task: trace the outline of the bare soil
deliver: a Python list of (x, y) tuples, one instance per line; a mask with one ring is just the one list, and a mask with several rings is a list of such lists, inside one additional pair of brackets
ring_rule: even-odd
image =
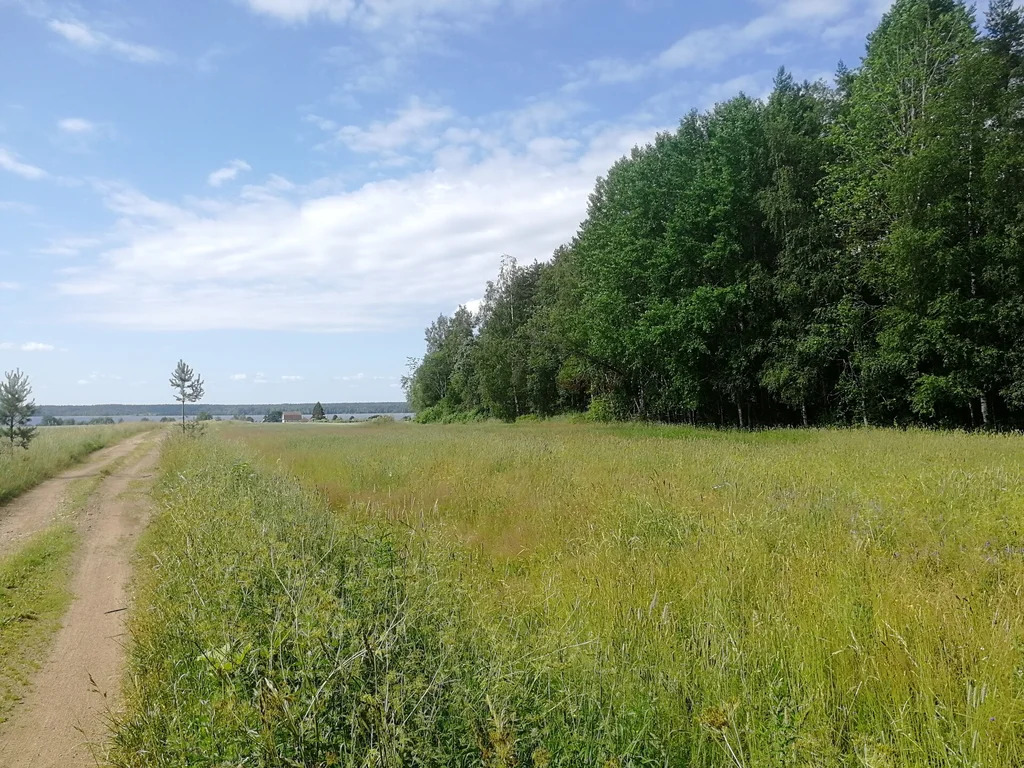
[(0, 552), (16, 547), (19, 541), (59, 519), (62, 502), (73, 479), (99, 473), (120, 459), (128, 458), (103, 479), (75, 521), (81, 534), (71, 586), (74, 599), (44, 663), (35, 675), (29, 693), (14, 707), (9, 721), (0, 726), (0, 765), (12, 768), (71, 768), (101, 764), (108, 713), (116, 706), (124, 659), (123, 635), (134, 545), (150, 514), (148, 493), (158, 456), (158, 437), (150, 432), (103, 450), (72, 470), (35, 488), (0, 510)]
[(153, 437), (152, 433), (142, 433), (117, 444), (104, 448), (90, 455), (87, 459), (15, 498), (6, 505), (0, 505), (0, 557), (18, 549), (26, 539), (64, 518), (68, 510), (66, 502), (72, 484), (77, 480), (99, 475), (113, 463), (131, 454), (139, 445)]

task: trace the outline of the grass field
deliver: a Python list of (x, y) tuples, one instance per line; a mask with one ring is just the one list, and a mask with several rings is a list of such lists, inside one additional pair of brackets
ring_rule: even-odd
[(164, 508), (149, 536), (136, 611), (127, 715), (117, 724), (115, 751), (117, 765), (492, 766), (1018, 766), (1024, 764), (1024, 444), (1021, 437), (871, 430), (732, 433), (664, 427), (543, 423), (508, 425), (228, 426), (188, 446), (176, 440), (167, 449), (160, 497)]
[(154, 427), (151, 423), (134, 422), (115, 425), (94, 425), (40, 428), (28, 449), (0, 450), (0, 505), (46, 479), (53, 476), (97, 450), (132, 435)]

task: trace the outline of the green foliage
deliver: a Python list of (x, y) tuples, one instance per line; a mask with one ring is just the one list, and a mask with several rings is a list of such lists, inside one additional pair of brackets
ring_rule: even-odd
[(183, 360), (179, 360), (170, 380), (170, 385), (175, 391), (174, 399), (181, 404), (181, 423), (183, 434), (186, 430), (185, 409), (186, 403), (195, 403), (201, 400), (205, 393), (202, 378), (193, 371)]
[(586, 412), (586, 420), (600, 422), (609, 422), (615, 420), (617, 416), (617, 410), (613, 399), (607, 396), (599, 396), (592, 399)]
[(522, 267), (506, 256), (478, 314), (439, 318), (428, 330), (428, 351), (406, 380), (415, 410), (443, 404), (442, 413), (481, 408), (496, 419), (585, 411), (592, 398), (606, 398), (618, 417), (739, 426), (914, 423), (966, 427), (1024, 426), (1024, 205), (1024, 15), (1010, 0), (992, 2), (985, 32), (977, 29), (972, 12), (961, 0), (896, 0), (871, 37), (859, 68), (839, 71), (835, 90), (821, 83), (799, 83), (782, 70), (764, 102), (740, 95), (705, 112), (686, 115), (678, 127), (616, 162), (594, 187), (585, 221), (571, 242), (556, 251), (551, 263)]
[(283, 420), (283, 411), (275, 409), (266, 412), (262, 421), (269, 423), (281, 423)]
[(477, 320), (463, 305), (452, 317), (440, 316), (426, 331), (426, 352), (423, 360), (409, 360), (410, 374), (402, 379), (402, 383), (410, 404), (416, 411), (443, 403), (450, 408), (473, 407), (478, 396), (475, 372), (472, 363), (472, 351), (475, 343), (474, 332)]
[(35, 403), (31, 399), (31, 388), (27, 375), (17, 369), (5, 373), (5, 378), (0, 384), (0, 440), (6, 442), (12, 453), (16, 446), (27, 450), (35, 432), (35, 428), (29, 425), (29, 420), (36, 411)]
[(319, 401), (314, 404), (312, 410), (311, 417), (313, 421), (322, 421), (326, 420), (325, 417), (324, 409), (321, 403)]
[(470, 423), (484, 421), (489, 418), (487, 412), (479, 408), (470, 410), (449, 408), (446, 404), (442, 403), (437, 405), (417, 411), (413, 421), (420, 424), (433, 423), (451, 424), (456, 423)]

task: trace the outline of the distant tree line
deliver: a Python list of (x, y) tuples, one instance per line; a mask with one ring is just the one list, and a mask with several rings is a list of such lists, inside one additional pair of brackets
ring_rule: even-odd
[(438, 318), (426, 331), (426, 352), (404, 381), (411, 403), (426, 419), (482, 414), (508, 419), (589, 409), (596, 417), (631, 417), (732, 425), (915, 423), (969, 427), (1021, 425), (1024, 415), (1024, 20), (1010, 0), (993, 0), (984, 30), (979, 31), (972, 10), (958, 0), (897, 0), (868, 41), (866, 55), (857, 70), (840, 66), (835, 87), (797, 81), (781, 70), (766, 101), (739, 96), (705, 113), (690, 112), (673, 133), (664, 133), (617, 162), (597, 183), (578, 233), (547, 262), (521, 266), (507, 258), (475, 316), (465, 309)]
[[(73, 418), (64, 419), (50, 415), (46, 415), (41, 418), (40, 423), (41, 427), (64, 426), (89, 425), (111, 425), (117, 423), (123, 423), (123, 419), (116, 420), (112, 417), (97, 417), (90, 419), (85, 419), (77, 420)], [(149, 419), (143, 418), (139, 421), (149, 421)], [(168, 418), (169, 422), (174, 420)]]
[[(176, 404), (112, 404), (90, 405), (42, 405), (36, 411), (41, 415), (65, 419), (74, 418), (114, 417), (144, 414), (154, 417), (180, 417), (181, 405)], [(222, 415), (263, 416), (268, 410), (311, 412), (316, 403), (287, 403), (280, 404), (185, 404), (186, 416), (196, 417), (201, 411)], [(345, 403), (325, 403), (321, 406), (326, 412), (363, 414), (370, 413), (407, 413), (410, 407), (408, 402), (383, 402)]]

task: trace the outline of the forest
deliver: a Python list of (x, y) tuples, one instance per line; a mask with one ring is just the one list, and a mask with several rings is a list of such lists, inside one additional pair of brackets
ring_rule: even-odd
[(488, 283), (480, 311), (441, 316), (427, 328), (425, 355), (411, 362), (405, 389), (421, 420), (504, 419), (586, 411), (594, 419), (628, 418), (739, 426), (868, 424), (1010, 429), (1024, 424), (1024, 19), (1011, 0), (994, 0), (984, 20), (959, 0), (897, 0), (868, 39), (865, 55), (857, 68), (839, 66), (834, 84), (799, 82), (782, 69), (764, 101), (740, 95), (707, 111), (687, 113), (677, 127), (623, 157), (596, 183), (578, 231), (546, 261), (523, 265), (505, 256), (497, 280)]

